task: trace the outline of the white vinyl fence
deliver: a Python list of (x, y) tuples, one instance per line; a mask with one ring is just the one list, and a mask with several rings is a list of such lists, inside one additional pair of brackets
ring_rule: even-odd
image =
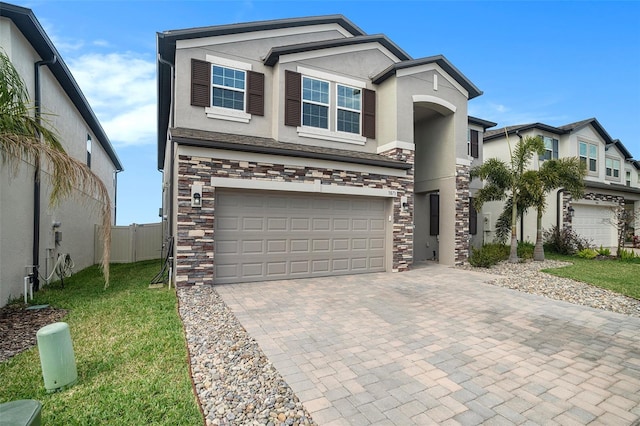
[[(111, 263), (129, 263), (146, 260), (157, 259), (162, 258), (162, 223), (153, 223), (149, 224), (134, 224), (127, 226), (113, 226), (111, 232)], [(95, 256), (94, 263), (100, 263), (102, 258), (102, 242), (99, 237), (100, 227), (96, 226), (94, 239), (95, 243)]]

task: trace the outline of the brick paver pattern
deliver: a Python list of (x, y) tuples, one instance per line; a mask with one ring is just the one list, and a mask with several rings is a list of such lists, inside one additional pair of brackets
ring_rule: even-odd
[(552, 425), (595, 424), (610, 425), (630, 425), (640, 420), (640, 319), (549, 299), (485, 284), (490, 275), (434, 265), (403, 273), (386, 273), (228, 285), (215, 288), (320, 425), (537, 424)]

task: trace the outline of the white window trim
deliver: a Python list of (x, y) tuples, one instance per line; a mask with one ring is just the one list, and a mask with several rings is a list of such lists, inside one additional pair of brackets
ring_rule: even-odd
[[(359, 136), (362, 132), (362, 121), (363, 117), (362, 110), (363, 96), (363, 92), (361, 88), (345, 85), (346, 84), (336, 83), (335, 86), (336, 114), (335, 112), (335, 128), (338, 133), (342, 135), (354, 135)], [(346, 107), (340, 107), (338, 104), (338, 86), (353, 89), (360, 89), (360, 110), (358, 110)], [(352, 112), (355, 112), (359, 114), (359, 132), (355, 133), (342, 131), (338, 129), (338, 111), (341, 110)]]
[[(599, 165), (599, 161), (598, 144), (593, 142), (591, 142), (584, 140), (578, 140), (578, 158), (581, 158), (580, 151), (580, 144), (583, 143), (585, 144), (587, 149), (586, 156), (586, 167), (588, 175), (597, 176), (600, 169)], [(590, 167), (589, 161), (591, 157), (589, 155), (589, 145), (592, 145), (596, 147), (596, 158), (595, 156), (596, 164), (596, 170), (591, 172)]]
[[(605, 178), (608, 180), (619, 181), (621, 180), (622, 168), (621, 170), (622, 164), (622, 163), (620, 159), (615, 157), (607, 156), (605, 156)], [(611, 171), (612, 169), (612, 173), (611, 175), (607, 175), (607, 167), (608, 169), (606, 162), (607, 160), (611, 160), (612, 164)], [(614, 176), (613, 172), (617, 169), (613, 166), (615, 161), (619, 162), (618, 163), (618, 177)]]
[[(249, 123), (252, 117), (252, 115), (243, 111), (215, 106), (205, 107), (205, 113), (208, 118), (245, 123)], [(244, 104), (246, 109), (247, 95), (246, 85), (247, 85), (246, 71), (252, 71), (252, 65), (248, 63), (242, 62), (227, 58), (210, 55), (206, 55), (206, 61), (210, 63), (213, 71), (213, 65), (245, 71), (245, 89), (243, 90), (244, 96)], [(210, 90), (211, 102), (213, 102), (213, 81), (211, 81), (211, 86)]]
[[(302, 124), (301, 128), (302, 127), (306, 129), (315, 129), (330, 130), (331, 122), (331, 81), (321, 79), (309, 76), (303, 75), (301, 79), (301, 120), (304, 124), (304, 103), (322, 106), (327, 108), (327, 129), (313, 126), (309, 126)], [(310, 80), (315, 80), (323, 82), (328, 84), (328, 103), (324, 103), (316, 101), (308, 100), (304, 100), (304, 79), (306, 78)]]
[[(345, 76), (333, 74), (297, 65), (296, 72), (302, 74), (302, 80), (306, 77), (327, 82), (329, 83), (329, 102), (328, 121), (330, 128), (326, 129), (309, 126), (301, 126), (297, 127), (298, 136), (307, 138), (327, 140), (331, 141), (361, 145), (365, 145), (367, 138), (361, 135), (337, 130), (337, 84), (354, 88), (366, 89), (366, 82)], [(363, 118), (362, 107), (363, 98), (361, 95), (360, 127), (362, 133)], [(334, 88), (335, 98), (331, 99), (332, 85)], [(301, 98), (301, 105), (306, 101)], [(332, 131), (331, 127), (332, 123), (334, 127)], [(336, 116), (333, 121), (332, 115)], [(310, 100), (309, 103), (315, 103)]]
[(327, 140), (338, 142), (348, 143), (361, 145), (365, 145), (366, 141), (366, 138), (358, 134), (354, 134), (346, 132), (340, 132), (319, 128), (308, 126), (297, 127), (297, 132), (300, 137)]

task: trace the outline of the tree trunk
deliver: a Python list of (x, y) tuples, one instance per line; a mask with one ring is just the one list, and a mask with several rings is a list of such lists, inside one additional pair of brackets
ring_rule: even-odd
[(542, 218), (542, 213), (540, 209), (538, 209), (537, 214), (537, 226), (536, 241), (533, 256), (534, 261), (543, 261), (545, 260), (543, 244)]
[(518, 242), (517, 239), (517, 205), (516, 200), (515, 193), (514, 191), (513, 200), (512, 214), (511, 231), (511, 242), (509, 259), (509, 263), (518, 263), (519, 261), (517, 253)]

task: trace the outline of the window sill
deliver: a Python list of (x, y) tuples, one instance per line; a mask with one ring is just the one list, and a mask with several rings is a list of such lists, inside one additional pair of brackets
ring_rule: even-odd
[(208, 107), (204, 109), (208, 118), (239, 122), (245, 123), (249, 123), (251, 119), (251, 115), (243, 111), (235, 110), (226, 108), (216, 107)]
[(335, 132), (323, 129), (303, 126), (304, 127), (297, 127), (297, 132), (300, 137), (302, 137), (334, 141), (338, 142), (355, 144), (360, 145), (365, 145), (367, 138), (360, 135), (346, 133), (344, 132)]

